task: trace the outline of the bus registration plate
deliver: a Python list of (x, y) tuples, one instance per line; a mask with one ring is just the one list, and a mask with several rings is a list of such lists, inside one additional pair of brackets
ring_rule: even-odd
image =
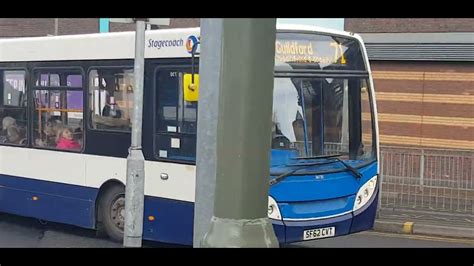
[(306, 230), (303, 232), (303, 240), (307, 240), (314, 239), (330, 237), (335, 236), (335, 227), (328, 227), (324, 228), (321, 228)]

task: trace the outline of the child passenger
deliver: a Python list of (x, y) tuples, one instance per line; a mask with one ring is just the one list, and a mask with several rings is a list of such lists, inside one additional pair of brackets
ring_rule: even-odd
[(77, 150), (81, 149), (81, 145), (76, 141), (73, 139), (73, 135), (70, 129), (68, 128), (63, 128), (58, 131), (58, 133), (56, 143), (57, 143), (56, 147), (59, 149), (76, 150)]

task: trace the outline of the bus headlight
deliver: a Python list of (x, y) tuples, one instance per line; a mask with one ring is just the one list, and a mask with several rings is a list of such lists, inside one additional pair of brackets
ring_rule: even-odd
[(278, 205), (277, 204), (275, 200), (270, 196), (268, 198), (268, 218), (277, 220), (281, 220), (281, 216)]
[(365, 205), (369, 200), (372, 196), (375, 190), (377, 180), (377, 176), (374, 176), (363, 185), (359, 190), (356, 196), (356, 199), (354, 204), (353, 211), (355, 211), (359, 209)]

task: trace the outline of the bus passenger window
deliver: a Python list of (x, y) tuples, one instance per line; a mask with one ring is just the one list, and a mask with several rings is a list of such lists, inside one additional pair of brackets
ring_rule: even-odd
[(198, 106), (198, 101), (186, 101), (184, 95), (183, 86), (185, 74), (189, 74), (191, 71), (180, 69), (160, 69), (155, 73), (156, 109), (156, 123), (154, 140), (155, 150), (155, 155), (157, 158), (182, 161), (195, 161), (196, 155), (197, 110)]
[(33, 127), (33, 134), (34, 140), (33, 145), (39, 147), (55, 149), (80, 151), (82, 149), (83, 139), (82, 130), (80, 132), (75, 129), (83, 129), (83, 77), (79, 70), (59, 70), (55, 69), (50, 71), (46, 70), (35, 70), (35, 77), (37, 86), (33, 88), (34, 106)]
[(131, 132), (131, 116), (133, 108), (133, 69), (125, 68), (99, 68), (89, 72), (89, 89), (91, 121), (91, 127), (94, 129)]
[(26, 82), (26, 72), (22, 70), (0, 70), (0, 74), (2, 81), (0, 85), (0, 144), (27, 145), (27, 115)]

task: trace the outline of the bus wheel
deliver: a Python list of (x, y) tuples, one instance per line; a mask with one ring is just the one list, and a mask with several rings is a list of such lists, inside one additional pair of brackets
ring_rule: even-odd
[(123, 241), (124, 228), (125, 218), (125, 193), (124, 186), (119, 186), (115, 185), (107, 189), (104, 193), (100, 199), (99, 205), (99, 209), (101, 220), (101, 224), (106, 234), (113, 240), (117, 242)]

